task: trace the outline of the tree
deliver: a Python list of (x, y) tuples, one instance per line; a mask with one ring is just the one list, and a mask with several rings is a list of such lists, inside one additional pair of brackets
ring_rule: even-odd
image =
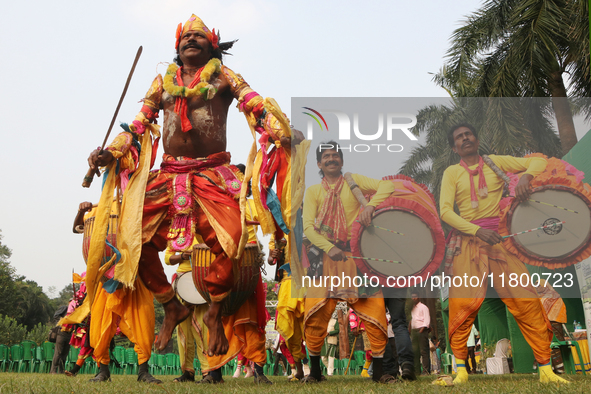
[(53, 326), (49, 324), (38, 323), (37, 325), (26, 334), (25, 339), (30, 340), (34, 342), (38, 345), (42, 345), (42, 343), (48, 340), (49, 332)]
[(8, 346), (19, 343), (25, 338), (26, 332), (26, 328), (21, 325), (14, 319), (8, 316), (4, 316), (0, 315), (0, 343), (4, 344)]
[(15, 311), (13, 307), (16, 300), (16, 288), (15, 284), (16, 276), (16, 269), (10, 265), (9, 259), (12, 253), (10, 249), (5, 245), (2, 244), (2, 235), (0, 229), (0, 314), (15, 317), (14, 315)]
[[(588, 0), (487, 0), (480, 9), (468, 17), (465, 26), (455, 30), (451, 38), (452, 45), (447, 54), (448, 60), (442, 73), (457, 89), (461, 96), (494, 97), (551, 97), (553, 110), (556, 117), (562, 148), (562, 155), (566, 154), (577, 141), (571, 111), (566, 93), (581, 97), (588, 97), (591, 93), (589, 66), (589, 37)], [(568, 88), (564, 82), (564, 74), (568, 74)]]
[(39, 285), (35, 282), (30, 280), (16, 282), (17, 300), (14, 306), (17, 317), (17, 321), (25, 326), (27, 330), (31, 330), (38, 324), (48, 324), (55, 310), (50, 306), (50, 300)]

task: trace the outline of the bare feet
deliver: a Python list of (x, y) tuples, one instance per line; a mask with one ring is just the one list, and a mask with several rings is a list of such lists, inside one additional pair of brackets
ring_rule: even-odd
[(174, 328), (188, 317), (190, 313), (189, 309), (180, 303), (180, 302), (175, 296), (172, 299), (163, 305), (165, 312), (165, 316), (164, 321), (160, 329), (156, 346), (157, 350), (163, 350), (166, 346), (171, 338)]
[(227, 353), (229, 349), (229, 344), (225, 334), (221, 318), (221, 303), (217, 302), (212, 302), (204, 316), (204, 322), (208, 328), (209, 335), (208, 350), (208, 355), (211, 356), (223, 355)]

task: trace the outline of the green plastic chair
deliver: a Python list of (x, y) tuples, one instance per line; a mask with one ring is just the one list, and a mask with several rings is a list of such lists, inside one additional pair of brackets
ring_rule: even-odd
[(44, 358), (44, 351), (43, 346), (37, 346), (35, 349), (35, 356), (32, 363), (31, 372), (38, 373), (40, 372), (41, 364)]
[(43, 359), (40, 366), (39, 372), (44, 373), (49, 373), (51, 366), (55, 350), (55, 343), (45, 341), (42, 346), (43, 348)]
[(168, 375), (172, 375), (176, 373), (176, 355), (172, 353), (167, 353), (165, 356), (165, 374)]
[(23, 358), (23, 349), (21, 345), (19, 344), (15, 344), (10, 347), (10, 358), (11, 362), (9, 368), (9, 372), (18, 372), (18, 369)]
[(236, 358), (232, 360), (231, 360), (222, 367), (222, 374), (225, 375), (233, 375), (234, 371), (235, 371), (236, 359)]
[(99, 370), (99, 368), (96, 362), (92, 357), (92, 355), (87, 357), (86, 357), (85, 361), (81, 368), (79, 372), (81, 374), (87, 374), (94, 375), (98, 374)]
[(443, 353), (441, 356), (441, 361), (442, 369), (444, 374), (450, 374), (452, 373), (453, 365), (453, 355), (450, 353)]
[(577, 353), (583, 375), (586, 375), (585, 367), (579, 345), (577, 341), (573, 339), (570, 333), (564, 324), (562, 324), (563, 331), (564, 335), (564, 341), (560, 341), (554, 336), (551, 345), (551, 349), (557, 348), (560, 350), (563, 360), (565, 374), (576, 374), (576, 367), (572, 353), (572, 347), (574, 347)]
[(343, 375), (345, 371), (347, 371), (347, 375), (355, 375), (357, 372), (357, 363), (355, 359), (353, 357), (350, 362), (348, 372), (347, 369), (347, 364), (349, 363), (349, 359), (345, 359), (343, 360), (345, 363), (343, 371)]
[(346, 364), (343, 366), (342, 360), (340, 360), (337, 358), (335, 358), (334, 363), (334, 367), (333, 374), (336, 375), (343, 375)]
[(159, 354), (158, 355), (158, 372), (159, 370), (158, 374), (163, 375), (167, 374), (166, 373), (166, 359), (165, 355)]
[(25, 340), (21, 342), (21, 346), (23, 350), (22, 359), (19, 364), (18, 372), (32, 372), (33, 362), (34, 362), (36, 349), (37, 346), (35, 342), (29, 340)]
[(179, 375), (182, 374), (181, 366), (180, 355), (176, 354), (175, 355), (175, 375)]
[(120, 346), (115, 346), (113, 352), (115, 360), (120, 364), (121, 368), (114, 367), (112, 373), (117, 374), (124, 374), (125, 368), (126, 368), (125, 355), (126, 350), (124, 347)]
[(77, 361), (80, 350), (81, 349), (70, 346), (66, 362), (64, 365), (64, 369), (66, 370), (70, 370), (73, 368)]
[(360, 374), (362, 370), (365, 363), (365, 351), (361, 351), (357, 350), (359, 351), (354, 351), (353, 355), (356, 363), (356, 367), (355, 374)]
[(9, 352), (9, 348), (5, 345), (1, 344), (0, 347), (0, 371), (1, 369), (4, 373), (10, 364)]
[(138, 368), (138, 358), (137, 354), (133, 348), (128, 348), (126, 349), (125, 350), (125, 363), (126, 365), (125, 370), (125, 374), (137, 374)]
[(150, 374), (154, 375), (156, 374), (157, 364), (157, 354), (153, 353), (152, 352), (150, 358), (148, 361), (148, 367)]

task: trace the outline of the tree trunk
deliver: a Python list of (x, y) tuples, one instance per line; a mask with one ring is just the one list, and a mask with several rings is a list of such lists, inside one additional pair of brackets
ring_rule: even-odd
[(437, 298), (435, 298), (435, 292), (431, 292), (428, 298), (425, 298), (424, 301), (425, 305), (429, 308), (431, 325), (430, 326), (432, 330), (429, 336), (430, 338), (434, 337), (438, 337), (437, 316), (437, 310), (436, 306)]
[(349, 335), (349, 324), (348, 319), (345, 315), (341, 309), (338, 309), (337, 316), (338, 316), (339, 332), (339, 358), (340, 360), (348, 358), (350, 356)]
[(558, 71), (554, 71), (550, 76), (548, 83), (552, 99), (552, 104), (556, 119), (562, 148), (562, 156), (566, 155), (578, 141), (575, 130), (572, 114), (568, 100), (564, 83), (562, 76), (562, 72)]

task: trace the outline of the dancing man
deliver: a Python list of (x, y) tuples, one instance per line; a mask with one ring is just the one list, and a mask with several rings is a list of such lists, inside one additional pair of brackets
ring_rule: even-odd
[[(490, 155), (493, 165), (484, 165), (484, 159), (478, 154), (479, 143), (477, 132), (471, 124), (463, 123), (453, 126), (448, 133), (448, 142), (453, 151), (461, 157), (461, 163), (446, 168), (441, 183), (440, 206), (441, 219), (456, 229), (451, 239), (454, 244), (451, 271), (453, 276), (483, 277), (489, 273), (508, 275), (512, 273), (529, 275), (526, 266), (506, 249), (498, 232), (499, 208), (504, 182), (492, 169), (498, 166), (502, 171), (515, 173), (524, 171), (515, 190), (517, 201), (526, 201), (531, 193), (529, 182), (546, 168), (546, 160), (542, 158), (520, 158)], [(498, 294), (515, 318), (539, 365), (540, 382), (568, 382), (553, 373), (550, 362), (552, 331), (547, 317), (542, 308), (535, 289), (530, 285), (526, 287), (494, 287)], [(476, 288), (451, 287), (449, 301), (450, 320), (449, 325), (450, 346), (457, 360), (466, 360), (468, 355), (467, 343), (471, 328), (486, 294), (486, 281), (483, 286)], [(469, 381), (465, 364), (458, 362), (458, 373), (453, 383), (460, 384)], [(460, 214), (454, 213), (454, 202), (458, 206)]]
[[(312, 244), (323, 251), (323, 277), (327, 277), (330, 284), (332, 276), (354, 278), (357, 274), (357, 267), (351, 256), (349, 243), (352, 225), (358, 216), (362, 225), (366, 226), (370, 224), (375, 207), (386, 199), (395, 190), (392, 182), (375, 180), (361, 175), (354, 174), (353, 178), (364, 195), (374, 194), (369, 203), (360, 213), (360, 204), (353, 194), (342, 175), (343, 155), (339, 145), (334, 140), (319, 146), (316, 151), (317, 164), (322, 178), (322, 182), (307, 189), (304, 199), (303, 222), (305, 235)], [(332, 288), (311, 286), (306, 290), (304, 326), (306, 342), (310, 356), (311, 371), (309, 376), (302, 381), (307, 382), (319, 382), (322, 378), (320, 366), (320, 355), (324, 339), (327, 335), (327, 326), (339, 299), (347, 301), (364, 323), (369, 338), (374, 359), (373, 381), (385, 383), (396, 380), (390, 375), (382, 375), (382, 359), (387, 342), (386, 315), (381, 290), (367, 289), (364, 295), (360, 289), (343, 284)]]
[[(199, 233), (216, 257), (205, 280), (212, 302), (204, 319), (209, 331), (208, 351), (210, 356), (226, 354), (229, 346), (221, 319), (221, 306), (231, 289), (246, 239), (244, 207), (246, 190), (242, 185), (242, 175), (230, 162), (230, 155), (226, 150), (226, 121), (228, 108), (234, 99), (238, 100), (240, 109), (246, 116), (252, 133), (262, 144), (261, 158), (253, 168), (256, 149), (252, 149), (246, 172), (247, 181), (253, 172), (258, 186), (261, 165), (268, 159), (278, 158), (274, 163), (284, 163), (291, 148), (291, 132), (288, 120), (272, 99), (264, 99), (250, 88), (241, 76), (221, 64), (222, 54), (233, 46), (233, 42), (220, 43), (218, 34), (194, 15), (177, 29), (175, 47), (178, 55), (168, 69), (164, 78), (159, 75), (152, 84), (144, 100), (144, 105), (134, 121), (104, 150), (93, 151), (88, 160), (92, 171), (107, 165), (108, 176), (105, 182), (92, 241), (88, 274), (89, 296), (94, 289), (100, 259), (97, 245), (104, 240), (110, 203), (117, 184), (124, 194), (117, 242), (122, 256), (114, 263), (115, 280), (127, 287), (133, 287), (136, 275), (164, 306), (165, 318), (158, 337), (157, 348), (164, 349), (175, 326), (187, 318), (189, 310), (179, 302), (163, 270), (158, 254), (168, 246), (178, 252), (188, 252), (195, 232)], [(159, 172), (148, 172), (154, 160), (160, 132), (155, 122), (160, 110), (164, 110), (163, 133), (164, 158)], [(274, 232), (278, 218), (269, 214), (265, 220), (266, 232)], [(256, 187), (257, 206), (265, 207), (259, 198), (261, 191)], [(285, 180), (283, 176), (276, 184), (280, 191)], [(263, 193), (267, 191), (269, 183), (264, 183)], [(300, 140), (304, 136), (294, 131)]]

